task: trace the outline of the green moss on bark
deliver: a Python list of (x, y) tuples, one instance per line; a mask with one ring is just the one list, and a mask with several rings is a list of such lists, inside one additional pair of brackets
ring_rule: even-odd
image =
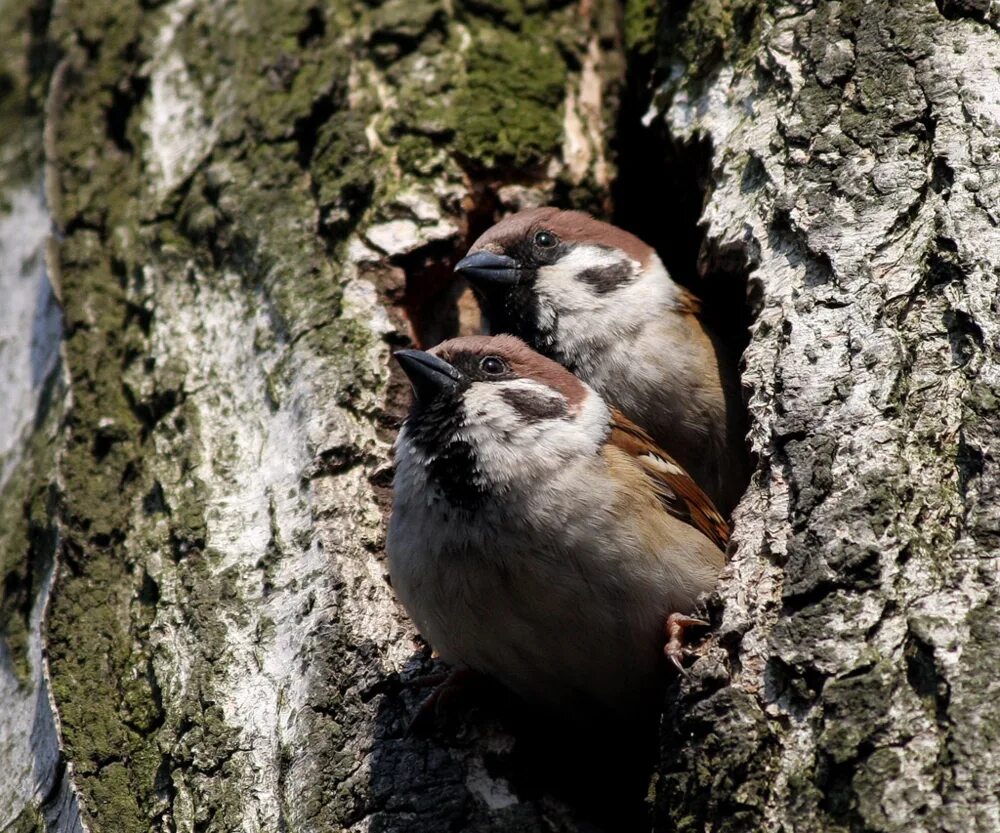
[(757, 51), (764, 6), (763, 0), (699, 0), (688, 5), (679, 15), (667, 13), (667, 24), (664, 28), (661, 54), (681, 59), (687, 66), (686, 81), (694, 81), (706, 75), (723, 62), (738, 65), (753, 58)]
[(535, 168), (557, 151), (562, 135), (561, 106), (565, 92), (566, 67), (552, 44), (545, 39), (499, 29), (484, 28), (476, 32), (468, 59), (467, 78), (456, 96), (455, 107), (456, 149), (464, 157), (486, 167), (507, 166), (518, 168)]
[[(149, 602), (142, 600), (145, 574), (130, 546), (134, 507), (148, 489), (148, 409), (131, 398), (122, 380), (143, 356), (147, 335), (148, 313), (129, 296), (144, 254), (139, 245), (137, 198), (141, 164), (133, 149), (139, 138), (132, 116), (137, 89), (131, 85), (145, 56), (140, 29), (144, 12), (138, 3), (61, 4), (51, 30), (69, 55), (63, 86), (56, 94), (64, 100), (54, 140), (61, 211), (56, 219), (65, 231), (57, 252), (66, 326), (65, 356), (73, 390), (61, 460), (62, 563), (50, 606), (46, 636), (54, 696), (67, 756), (73, 763), (84, 809), (96, 830), (147, 831), (157, 802), (157, 775), (162, 759), (155, 735), (163, 719), (149, 648)], [(78, 43), (90, 44), (89, 54), (80, 50)]]
[(46, 833), (46, 826), (44, 818), (39, 812), (30, 806), (26, 808), (4, 829), (4, 833)]
[(132, 589), (128, 568), (111, 552), (90, 557), (84, 577), (60, 580), (53, 600), (49, 644), (53, 696), (59, 708), (65, 751), (74, 764), (77, 783), (82, 791), (85, 805), (100, 829), (114, 829), (129, 833), (149, 830), (148, 816), (140, 809), (154, 799), (159, 752), (147, 734), (156, 710), (149, 659), (141, 648), (136, 652), (130, 612)]
[(0, 637), (5, 641), (13, 662), (14, 671), (23, 683), (31, 678), (27, 655), (30, 618), (43, 576), (51, 567), (55, 544), (55, 487), (52, 481), (55, 474), (55, 444), (53, 435), (61, 408), (55, 407), (54, 394), (62, 390), (53, 377), (48, 385), (37, 416), (41, 424), (32, 437), (18, 466), (0, 494), (0, 586), (4, 589), (0, 601)]
[[(55, 373), (44, 385), (35, 423), (36, 428), (18, 464), (0, 494), (0, 638), (6, 642), (18, 678), (25, 683), (29, 678), (27, 650), (29, 619), (42, 576), (51, 564), (53, 543), (51, 478), (54, 474), (53, 424), (58, 417), (51, 405), (60, 391)], [(0, 216), (8, 211), (7, 196), (14, 187), (37, 185), (42, 165), (42, 109), (52, 56), (44, 35), (49, 12), (45, 3), (14, 0), (4, 3), (0, 18), (0, 148)]]
[(656, 46), (656, 36), (661, 13), (661, 3), (657, 0), (629, 0), (625, 3), (624, 22), (624, 35), (626, 50), (638, 56), (644, 56), (652, 53)]
[[(580, 26), (575, 5), (558, 2), (484, 2), (470, 0), (457, 5), (454, 18), (444, 19), (436, 14), (422, 14), (420, 40), (405, 41), (397, 28), (386, 29), (382, 12), (374, 15), (376, 29), (399, 46), (393, 63), (385, 69), (398, 98), (398, 113), (383, 125), (385, 139), (399, 150), (395, 155), (405, 172), (422, 177), (440, 175), (450, 155), (475, 171), (504, 169), (521, 175), (540, 169), (559, 149), (562, 139), (563, 107), (569, 70), (577, 68), (586, 49), (586, 31)], [(607, 11), (602, 6), (591, 13), (598, 19)]]
[(7, 0), (0, 15), (0, 85), (0, 192), (0, 209), (4, 208), (4, 194), (12, 185), (29, 183), (36, 179), (42, 163), (42, 147), (39, 138), (42, 132), (42, 111), (54, 55), (45, 34), (49, 13), (48, 3), (37, 0)]

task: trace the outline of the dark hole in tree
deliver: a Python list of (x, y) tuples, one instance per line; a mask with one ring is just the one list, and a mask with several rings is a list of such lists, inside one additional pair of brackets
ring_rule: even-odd
[(949, 20), (956, 20), (962, 18), (970, 18), (976, 20), (987, 20), (991, 5), (990, 0), (934, 0), (941, 14)]
[(453, 242), (429, 245), (415, 252), (393, 259), (393, 263), (403, 269), (406, 277), (406, 285), (402, 305), (413, 332), (414, 341), (420, 347), (430, 347), (448, 338), (479, 332), (480, 312), (466, 281), (454, 274), (454, 266), (465, 254), (474, 241), (497, 220), (500, 204), (493, 187), (479, 182), (475, 187), (465, 211), (466, 230), (457, 245)]
[[(659, 122), (647, 127), (640, 121), (648, 105), (648, 89), (633, 81), (623, 98), (614, 148), (619, 173), (612, 187), (613, 213), (606, 219), (640, 237), (655, 248), (672, 277), (701, 300), (703, 319), (715, 338), (729, 373), (737, 378), (741, 357), (748, 343), (752, 313), (747, 280), (753, 258), (743, 245), (723, 248), (708, 240), (701, 219), (706, 200), (713, 147), (707, 139), (677, 144)], [(445, 339), (478, 331), (481, 316), (465, 282), (453, 275), (454, 264), (463, 257), (475, 239), (499, 219), (500, 203), (494, 186), (480, 181), (466, 208), (467, 227), (461, 241), (432, 244), (392, 261), (407, 275), (402, 303), (418, 346), (430, 347)], [(731, 405), (739, 423), (733, 430), (734, 436), (746, 436), (746, 397), (737, 384)], [(745, 443), (742, 449), (747, 482), (753, 465)], [(567, 208), (579, 208), (557, 197), (554, 203)], [(755, 182), (747, 181), (744, 190), (753, 190)]]

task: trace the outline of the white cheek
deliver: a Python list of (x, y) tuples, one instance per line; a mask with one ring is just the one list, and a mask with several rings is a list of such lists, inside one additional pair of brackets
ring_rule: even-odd
[(520, 390), (529, 392), (535, 396), (550, 399), (566, 408), (566, 401), (559, 393), (541, 384), (529, 380), (519, 379), (501, 383), (479, 382), (472, 384), (465, 394), (464, 401), (466, 419), (459, 433), (461, 438), (469, 442), (479, 451), (488, 450), (494, 453), (507, 449), (522, 449), (536, 443), (545, 426), (556, 420), (532, 423), (526, 422), (516, 408), (504, 398), (504, 390)]
[(576, 419), (579, 433), (589, 439), (593, 443), (592, 453), (598, 453), (604, 442), (609, 431), (610, 411), (607, 405), (597, 392), (589, 388)]
[(556, 329), (557, 319), (555, 312), (548, 298), (539, 295), (539, 304), (537, 316), (537, 325), (540, 331), (544, 333), (550, 333)]
[(560, 349), (569, 356), (605, 341), (617, 341), (676, 303), (680, 296), (678, 288), (670, 278), (658, 257), (652, 255), (644, 270), (636, 261), (628, 261), (634, 275), (630, 282), (601, 295), (577, 276), (586, 269), (610, 267), (620, 264), (624, 254), (595, 247), (578, 246), (556, 264), (540, 269), (536, 285), (541, 307), (556, 324), (556, 336)]
[(517, 389), (530, 391), (533, 395), (558, 398), (568, 411), (568, 405), (559, 393), (539, 383), (527, 379), (501, 383), (477, 383), (472, 385), (465, 395), (466, 421), (459, 432), (460, 437), (474, 448), (482, 470), (494, 483), (512, 485), (519, 483), (531, 484), (535, 478), (561, 466), (567, 458), (581, 454), (596, 454), (607, 432), (608, 416), (607, 408), (595, 392), (590, 391), (576, 414), (536, 421), (526, 420), (503, 396), (503, 390)]
[[(589, 246), (577, 246), (555, 264), (538, 268), (536, 286), (539, 298), (549, 301), (560, 314), (594, 312), (607, 305), (607, 297), (596, 294), (593, 289), (578, 279), (578, 275), (588, 269), (612, 268), (621, 263), (623, 255), (597, 247)], [(638, 269), (639, 264), (634, 263), (634, 268)]]

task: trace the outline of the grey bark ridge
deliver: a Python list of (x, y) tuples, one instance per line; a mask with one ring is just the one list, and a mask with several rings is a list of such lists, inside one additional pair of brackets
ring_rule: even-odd
[(717, 253), (742, 253), (751, 292), (761, 304), (744, 358), (753, 448), (761, 462), (735, 519), (736, 554), (718, 592), (719, 643), (694, 669), (667, 721), (658, 790), (659, 830), (989, 831), (999, 826), (996, 654), (986, 647), (997, 637), (996, 586), (1000, 523), (997, 489), (998, 297), (1000, 270), (997, 79), (1000, 45), (995, 31), (968, 20), (948, 20), (929, 2), (757, 3), (749, 50), (739, 44), (704, 77), (681, 64), (659, 95), (661, 124), (674, 142), (710, 142), (711, 155), (702, 267), (710, 275)]

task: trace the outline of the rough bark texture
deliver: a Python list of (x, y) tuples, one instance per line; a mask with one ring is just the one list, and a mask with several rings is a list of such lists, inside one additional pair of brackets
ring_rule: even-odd
[[(505, 775), (511, 735), (489, 719), (445, 740), (405, 736), (407, 722), (424, 691), (401, 689), (398, 680), (435, 667), (391, 597), (382, 555), (387, 460), (404, 390), (388, 369), (390, 347), (476, 327), (475, 306), (460, 300), (449, 267), (498, 208), (562, 198), (602, 210), (611, 174), (604, 117), (622, 71), (615, 9), (602, 3), (307, 2), (34, 3), (3, 0), (11, 53), (1, 89), (7, 120), (32, 132), (2, 141), (24, 161), (24, 184), (3, 182), (6, 221), (32, 256), (45, 241), (47, 208), (56, 230), (46, 272), (35, 256), (30, 277), (37, 292), (52, 283), (61, 303), (63, 388), (55, 371), (44, 408), (39, 383), (11, 384), (20, 410), (4, 436), (4, 692), (17, 691), (18, 710), (0, 718), (4, 757), (18, 767), (16, 782), (0, 779), (0, 828), (108, 831), (578, 829), (577, 813), (535, 782), (517, 794)], [(25, 288), (6, 330), (29, 339), (33, 295)], [(8, 262), (25, 260), (4, 235), (4, 288), (28, 284)], [(4, 364), (23, 365), (23, 345), (4, 343)], [(43, 129), (47, 204), (40, 198)], [(38, 410), (35, 431), (19, 415)]]
[[(548, 201), (609, 213), (657, 245), (674, 275), (698, 288), (735, 349), (743, 348), (747, 290), (754, 318), (744, 368), (757, 470), (736, 518), (737, 553), (711, 608), (719, 628), (667, 705), (654, 801), (656, 830), (996, 830), (1000, 825), (996, 559), (1000, 546), (997, 482), (1000, 315), (1000, 111), (995, 104), (1000, 47), (992, 4), (920, 0), (627, 2), (623, 16), (608, 2), (225, 0), (85, 3), (0, 0), (0, 195), (0, 394), (10, 410), (0, 414), (0, 831), (463, 831), (641, 829), (634, 801), (596, 814), (568, 778), (531, 762), (539, 732), (486, 705), (429, 739), (404, 732), (422, 692), (399, 681), (437, 668), (392, 600), (381, 555), (389, 443), (406, 393), (388, 366), (391, 347), (476, 328), (476, 308), (450, 279), (450, 264), (498, 211)], [(56, 230), (43, 264), (49, 215)], [(617, 105), (628, 59), (629, 94)]]
[(997, 101), (1000, 38), (988, 19), (946, 18), (930, 0), (814, 3), (735, 1), (698, 4), (665, 22), (673, 71), (650, 116), (670, 141), (708, 154), (701, 271), (725, 279), (747, 275), (756, 318), (744, 358), (752, 443), (760, 462), (736, 523), (737, 554), (718, 592), (718, 645), (699, 663), (668, 716), (658, 791), (662, 830), (989, 831), (1000, 829), (998, 610), (1000, 323), (1000, 112)]

